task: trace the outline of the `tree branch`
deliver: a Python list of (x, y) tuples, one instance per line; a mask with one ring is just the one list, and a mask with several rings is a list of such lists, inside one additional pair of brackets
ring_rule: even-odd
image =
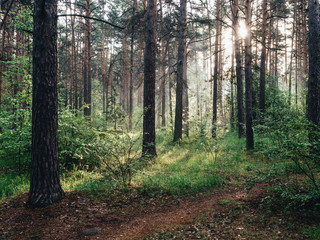
[(104, 23), (110, 25), (114, 27), (122, 30), (125, 29), (124, 27), (120, 26), (114, 24), (109, 22), (102, 19), (100, 19), (93, 17), (89, 17), (84, 15), (76, 14), (62, 14), (58, 15), (58, 17), (71, 16), (76, 17), (80, 17), (90, 19)]

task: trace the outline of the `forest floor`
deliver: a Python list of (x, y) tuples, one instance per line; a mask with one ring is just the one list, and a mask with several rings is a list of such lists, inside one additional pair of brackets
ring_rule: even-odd
[(26, 207), (29, 179), (28, 175), (18, 175), (10, 172), (5, 160), (0, 165), (0, 210), (0, 239), (32, 240), (41, 239), (194, 239), (256, 239), (320, 239), (320, 230), (319, 203), (310, 201), (318, 198), (318, 191), (308, 192), (306, 178), (291, 160), (278, 159), (270, 152), (265, 152), (268, 139), (258, 139), (257, 150), (249, 153), (245, 151), (245, 141), (230, 134), (218, 140), (191, 138), (177, 144), (170, 143), (171, 135), (158, 135), (158, 158), (142, 169), (136, 172), (130, 184), (118, 185), (103, 172), (98, 169), (91, 171), (80, 170), (68, 171), (61, 174), (62, 186), (66, 193), (65, 198), (56, 204), (40, 209), (31, 209)]
[(93, 199), (81, 194), (67, 193), (64, 199), (54, 205), (41, 209), (30, 209), (25, 206), (27, 195), (26, 193), (15, 199), (0, 204), (0, 239), (318, 239), (316, 234), (306, 235), (306, 229), (317, 224), (317, 219), (306, 219), (300, 214), (285, 215), (283, 211), (269, 212), (260, 205), (268, 194), (268, 186), (264, 184), (258, 184), (248, 192), (243, 185), (235, 185), (231, 183), (204, 193), (200, 193), (192, 195), (186, 195), (177, 197), (161, 195), (154, 197), (138, 196), (111, 203), (98, 199)]

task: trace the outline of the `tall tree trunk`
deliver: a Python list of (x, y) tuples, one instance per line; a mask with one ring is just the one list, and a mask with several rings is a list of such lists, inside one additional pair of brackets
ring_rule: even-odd
[(216, 132), (217, 126), (216, 128), (217, 120), (217, 109), (218, 89), (218, 81), (219, 71), (218, 73), (219, 67), (219, 38), (221, 33), (220, 32), (220, 22), (221, 8), (221, 4), (220, 0), (217, 0), (216, 3), (217, 14), (216, 27), (215, 49), (215, 60), (214, 67), (213, 96), (213, 108), (212, 127), (212, 137), (216, 139)]
[[(144, 33), (145, 17), (142, 17), (139, 22), (139, 27), (140, 45), (142, 46), (139, 51), (139, 58), (141, 65), (142, 66), (143, 66), (144, 50), (143, 46), (145, 45)], [(144, 72), (139, 70), (138, 77), (138, 92), (137, 101), (137, 105), (140, 106), (142, 105), (142, 100), (143, 82), (144, 78), (143, 73)], [(137, 12), (139, 11), (138, 5), (138, 1), (136, 0), (134, 0), (134, 4)], [(146, 5), (145, 7), (143, 2), (144, 11), (146, 9)], [(140, 70), (140, 67), (139, 68)]]
[(278, 87), (278, 80), (279, 82), (278, 77), (278, 54), (279, 38), (279, 21), (280, 20), (276, 19), (276, 29), (275, 50), (274, 57), (275, 55), (274, 69), (275, 81), (273, 85), (274, 87)]
[(122, 53), (121, 73), (121, 89), (122, 87), (120, 94), (120, 103), (125, 111), (127, 112), (129, 106), (127, 105), (128, 99), (128, 90), (129, 86), (128, 71), (128, 34), (127, 29), (125, 29), (123, 34), (124, 34), (123, 38)]
[(32, 115), (32, 146), (31, 175), (30, 190), (28, 200), (28, 204), (32, 207), (42, 207), (62, 199), (64, 194), (60, 184), (59, 174), (58, 151), (58, 107), (57, 84), (57, 0), (36, 0), (34, 4), (33, 54), (33, 92)]
[(101, 62), (102, 78), (103, 92), (102, 96), (103, 108), (103, 112), (107, 111), (106, 110), (106, 75), (106, 69), (105, 52), (105, 45), (104, 41), (105, 37), (105, 30), (103, 22), (101, 25), (102, 34), (101, 47)]
[(301, 0), (302, 6), (302, 44), (303, 58), (303, 81), (306, 87), (308, 85), (307, 81), (308, 69), (308, 53), (307, 32), (307, 19), (306, 6), (306, 2), (305, 0)]
[(292, 30), (291, 47), (290, 65), (289, 80), (289, 94), (288, 99), (289, 107), (291, 104), (292, 86), (292, 75), (293, 63), (294, 51), (295, 33), (295, 28), (296, 10), (296, 3), (295, 1), (294, 10), (293, 25)]
[(247, 150), (250, 150), (254, 148), (254, 140), (252, 124), (252, 58), (251, 51), (252, 47), (251, 42), (251, 0), (246, 0), (246, 23), (248, 30), (248, 32), (245, 41), (245, 86), (246, 114), (246, 142)]
[(171, 75), (172, 77), (172, 69), (171, 65), (172, 57), (170, 45), (170, 36), (169, 33), (167, 38), (168, 52), (168, 69), (169, 75), (168, 73), (169, 87), (169, 108), (170, 118), (172, 130), (173, 130), (174, 123), (173, 122), (173, 110), (172, 97), (173, 81)]
[(156, 74), (155, 76), (156, 68), (157, 28), (157, 0), (148, 0), (147, 11), (146, 33), (145, 40), (144, 72), (144, 94), (143, 107), (144, 111), (143, 120), (143, 137), (142, 156), (146, 157), (151, 156), (151, 157), (156, 156), (155, 129), (155, 82)]
[[(75, 17), (72, 17), (71, 19), (72, 37), (72, 69), (73, 87), (73, 95), (74, 101), (73, 106), (76, 111), (78, 108), (78, 82), (77, 63), (77, 53), (76, 49), (75, 32)], [(75, 7), (74, 9), (74, 14), (75, 12)], [(70, 10), (71, 12), (71, 9)]]
[[(234, 79), (235, 75), (234, 68), (235, 50), (234, 47), (232, 51), (231, 62), (232, 62), (231, 69), (230, 89), (231, 94), (230, 99), (231, 97), (231, 105), (230, 120), (231, 130), (234, 130), (235, 125), (234, 112), (235, 114), (234, 105)], [(232, 32), (232, 40), (234, 43), (234, 32)]]
[(200, 114), (200, 93), (199, 95), (200, 87), (199, 79), (198, 66), (198, 58), (197, 60), (198, 55), (196, 39), (196, 35), (194, 27), (194, 23), (192, 21), (192, 33), (194, 42), (193, 46), (194, 50), (194, 60), (193, 58), (195, 65), (195, 71), (196, 89), (196, 109), (197, 123), (198, 123), (200, 119), (199, 120)]
[(262, 46), (261, 58), (260, 75), (260, 85), (259, 106), (261, 113), (261, 117), (262, 121), (264, 119), (265, 109), (265, 89), (266, 79), (265, 81), (266, 73), (266, 38), (267, 32), (266, 34), (267, 26), (267, 0), (263, 0), (262, 8), (263, 13), (262, 28), (262, 38), (261, 42)]
[(112, 101), (113, 91), (113, 87), (112, 89), (113, 81), (113, 74), (114, 62), (112, 54), (111, 53), (110, 60), (110, 64), (108, 72), (108, 76), (106, 82), (106, 120), (108, 120), (109, 104), (109, 87), (110, 89), (110, 93), (111, 99)]
[[(133, 68), (134, 50), (134, 36), (135, 26), (136, 25), (132, 24), (131, 31), (131, 36), (130, 55), (130, 77), (129, 96), (129, 131), (133, 130), (132, 129), (133, 121), (133, 110), (134, 102), (133, 93), (134, 89), (132, 88), (134, 87), (133, 80), (134, 82), (133, 75)], [(135, 10), (136, 12), (135, 3), (137, 2), (133, 1), (132, 14), (133, 18), (135, 15)]]
[(166, 61), (165, 63), (166, 57), (165, 37), (164, 24), (163, 13), (162, 0), (160, 0), (160, 19), (161, 43), (161, 75), (160, 73), (161, 79), (161, 92), (161, 124), (164, 128), (166, 125)]
[[(65, 93), (65, 107), (69, 106), (68, 105), (68, 76), (69, 78), (68, 70), (69, 72), (68, 67), (69, 63), (68, 62), (68, 17), (66, 16), (65, 22), (66, 20), (65, 27), (66, 28), (65, 31), (66, 38), (65, 41), (65, 56), (64, 65), (64, 69)], [(67, 2), (66, 4), (66, 11), (67, 13), (68, 7)]]
[(222, 88), (223, 80), (223, 51), (224, 51), (222, 47), (222, 25), (220, 22), (220, 28), (219, 33), (220, 31), (219, 42), (219, 68), (218, 73), (219, 71), (218, 78), (218, 85), (217, 94), (218, 98), (217, 101), (219, 109), (220, 115), (223, 119), (224, 114), (223, 101), (223, 92)]
[(284, 71), (285, 69), (284, 75), (284, 79), (286, 86), (288, 82), (287, 75), (288, 67), (287, 52), (288, 52), (287, 39), (286, 29), (287, 29), (286, 19), (284, 19), (284, 33), (285, 31), (284, 38), (284, 42), (285, 40), (284, 47), (284, 52), (285, 50), (284, 59), (285, 57), (284, 62)]
[(308, 0), (309, 4), (309, 80), (308, 85), (307, 108), (307, 112), (308, 120), (318, 128), (312, 127), (309, 134), (309, 138), (312, 145), (311, 150), (312, 154), (317, 157), (318, 164), (320, 164), (319, 158), (320, 150), (319, 144), (320, 136), (319, 138), (320, 120), (320, 62), (320, 25), (319, 8), (319, 4), (318, 0)]
[[(211, 21), (209, 21), (208, 30), (208, 37), (209, 43), (208, 41), (209, 47), (209, 75), (210, 93), (210, 99), (213, 99), (213, 91), (214, 93), (213, 87), (214, 83), (213, 82), (214, 80), (213, 69), (212, 56), (213, 58), (212, 49), (212, 34)], [(206, 0), (207, 12), (207, 18), (210, 19), (209, 8), (209, 4), (208, 0)]]
[(237, 87), (237, 99), (238, 121), (238, 138), (242, 138), (244, 134), (244, 119), (243, 98), (243, 79), (241, 67), (242, 65), (240, 47), (240, 42), (241, 42), (238, 31), (239, 27), (239, 0), (234, 0), (233, 11), (233, 25), (235, 37), (235, 42), (234, 44), (236, 61), (236, 65)]
[(186, 26), (186, 9), (187, 1), (185, 0), (180, 0), (180, 7), (179, 26), (178, 49), (177, 73), (176, 99), (175, 123), (174, 136), (174, 141), (178, 141), (178, 140), (182, 139), (182, 125), (183, 105), (183, 98), (184, 76), (185, 59), (186, 45), (186, 35), (187, 31)]
[[(91, 114), (92, 110), (91, 101), (91, 79), (92, 75), (91, 62), (91, 20), (87, 18), (85, 20), (85, 53), (86, 51), (85, 60), (86, 64), (85, 66), (84, 97), (84, 102), (87, 106), (84, 109), (84, 115), (88, 117), (87, 120), (91, 121)], [(86, 16), (91, 18), (90, 0), (86, 0)]]
[(6, 29), (6, 24), (4, 24), (2, 32), (2, 38), (1, 47), (0, 64), (0, 111), (1, 113), (2, 103), (2, 85), (3, 71), (4, 67), (3, 69), (3, 62), (2, 62), (4, 59), (4, 51), (5, 45)]
[[(68, 61), (68, 63), (69, 69), (68, 69), (71, 74), (69, 75), (70, 81), (70, 86), (68, 94), (69, 94), (69, 109), (72, 110), (74, 108), (73, 103), (73, 91), (74, 83), (73, 66), (73, 50), (72, 48), (73, 46), (71, 46), (71, 58)], [(69, 2), (69, 6), (70, 12), (71, 14), (72, 8), (71, 10), (71, 5)], [(73, 24), (72, 22), (74, 17), (71, 17), (71, 25)], [(71, 34), (71, 45), (72, 45), (72, 36), (73, 38), (72, 32)], [(66, 3), (66, 9), (68, 9), (68, 3)], [(72, 31), (72, 25), (71, 27), (71, 31)], [(69, 66), (71, 65), (71, 67)], [(69, 56), (69, 53), (68, 54)], [(71, 64), (70, 63), (71, 61)]]
[(187, 49), (185, 49), (184, 63), (182, 64), (184, 65), (183, 70), (183, 81), (184, 79), (183, 86), (183, 108), (183, 112), (182, 116), (183, 120), (183, 131), (186, 136), (189, 137), (189, 97), (188, 92), (189, 88), (188, 87), (187, 68)]
[[(298, 19), (297, 14), (298, 16), (298, 12), (296, 11), (295, 19), (294, 20), (296, 24), (295, 35), (296, 39), (295, 44), (296, 48), (295, 46), (295, 101), (296, 107), (298, 104), (298, 48), (299, 48), (298, 44), (299, 38), (298, 39), (299, 25), (297, 19)], [(295, 10), (296, 8), (296, 1), (294, 1), (295, 3)]]

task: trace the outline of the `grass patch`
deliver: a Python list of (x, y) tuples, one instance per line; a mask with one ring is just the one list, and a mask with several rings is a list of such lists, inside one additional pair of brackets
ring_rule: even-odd
[[(130, 185), (126, 185), (114, 175), (108, 173), (106, 169), (76, 170), (69, 171), (63, 170), (61, 176), (61, 181), (64, 191), (69, 192), (79, 192), (96, 197), (108, 198), (125, 192), (126, 194), (131, 193), (137, 190), (145, 194), (153, 195), (163, 193), (172, 195), (181, 194), (190, 194), (207, 191), (216, 186), (220, 186), (228, 182), (235, 184), (246, 183), (248, 188), (252, 188), (255, 184), (276, 179), (278, 176), (282, 177), (297, 172), (295, 164), (289, 161), (273, 161), (266, 159), (260, 151), (252, 152), (245, 151), (245, 139), (238, 139), (235, 133), (226, 133), (223, 137), (217, 139), (205, 138), (200, 138), (196, 136), (185, 138), (178, 144), (172, 143), (172, 135), (170, 131), (160, 130), (157, 133), (157, 145), (158, 157), (145, 167), (133, 168), (131, 169), (133, 177)], [(15, 175), (11, 170), (0, 173), (0, 203), (11, 196), (16, 196), (28, 190), (29, 186), (29, 177), (26, 175)], [(4, 161), (0, 161), (1, 169), (10, 169), (5, 167)], [(135, 152), (141, 149), (134, 149)], [(265, 139), (262, 140), (267, 143)]]
[(29, 178), (25, 175), (16, 175), (12, 173), (6, 173), (8, 174), (0, 173), (0, 203), (10, 198), (16, 197), (22, 193), (28, 191), (29, 189)]
[(198, 138), (194, 137), (190, 138), (186, 138), (177, 144), (167, 141), (161, 142), (157, 152), (159, 156), (153, 164), (142, 172), (136, 175), (135, 181), (140, 185), (145, 193), (152, 193), (181, 194), (195, 193), (208, 190), (215, 186), (219, 186), (225, 183), (227, 179), (226, 176), (232, 174), (239, 174), (242, 169), (241, 164), (245, 162), (245, 153), (241, 151), (244, 147), (244, 141), (241, 139), (240, 145), (238, 140), (234, 141), (234, 136), (231, 134), (222, 139), (214, 140), (216, 139)]

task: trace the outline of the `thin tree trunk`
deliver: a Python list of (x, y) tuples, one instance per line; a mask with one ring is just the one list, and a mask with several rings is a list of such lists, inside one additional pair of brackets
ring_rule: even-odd
[[(74, 87), (73, 85), (74, 98), (74, 102), (73, 105), (75, 110), (79, 109), (78, 108), (78, 88), (77, 63), (77, 55), (75, 37), (75, 17), (72, 17), (71, 19), (72, 37), (72, 74)], [(75, 12), (75, 7), (74, 9), (74, 14)]]
[[(129, 96), (129, 131), (132, 131), (133, 119), (133, 108), (134, 104), (133, 91), (134, 91), (133, 86), (133, 68), (134, 50), (134, 36), (135, 26), (136, 25), (132, 24), (131, 33), (131, 37), (130, 56), (130, 77)], [(133, 1), (132, 14), (134, 17), (136, 8), (135, 7), (135, 1)]]
[(279, 38), (279, 21), (277, 18), (276, 22), (277, 20), (276, 27), (276, 35), (275, 52), (275, 61), (274, 66), (275, 78), (274, 87), (278, 87), (278, 80), (279, 82), (278, 77), (278, 54)]
[(219, 38), (221, 33), (220, 32), (220, 22), (221, 4), (220, 0), (217, 0), (216, 3), (217, 14), (216, 27), (215, 49), (215, 60), (214, 67), (213, 96), (213, 109), (212, 128), (212, 137), (216, 139), (216, 133), (217, 125), (216, 127), (217, 121), (217, 113), (218, 85), (218, 81), (219, 71), (218, 73), (219, 67)]
[(245, 91), (246, 99), (245, 97), (246, 103), (246, 142), (247, 150), (250, 150), (254, 148), (254, 140), (252, 124), (252, 60), (251, 51), (252, 47), (251, 42), (251, 0), (246, 0), (246, 23), (248, 30), (248, 32), (245, 41)]
[[(298, 16), (297, 18), (298, 13), (296, 12), (295, 18), (294, 20), (296, 23), (296, 28), (295, 32), (296, 36), (295, 46), (296, 44), (295, 53), (295, 101), (296, 107), (298, 104), (298, 33), (299, 29), (298, 20), (297, 22)], [(296, 8), (296, 1), (294, 1), (295, 3), (295, 10)]]
[[(209, 74), (210, 92), (210, 99), (212, 99), (214, 98), (213, 93), (214, 92), (213, 88), (214, 82), (213, 77), (214, 79), (213, 73), (213, 69), (212, 64), (213, 66), (212, 59), (213, 56), (212, 51), (212, 37), (211, 22), (209, 22), (208, 29), (209, 47)], [(210, 19), (209, 10), (209, 4), (208, 0), (206, 0), (207, 10), (207, 18)], [(215, 54), (217, 54), (216, 52)]]
[(3, 66), (4, 54), (5, 41), (6, 33), (6, 23), (3, 27), (1, 48), (0, 63), (0, 111), (1, 113), (2, 105), (2, 87), (3, 69), (4, 69)]
[(176, 99), (176, 107), (174, 137), (174, 141), (178, 141), (178, 140), (182, 139), (182, 124), (183, 118), (182, 120), (183, 110), (183, 99), (184, 77), (185, 58), (186, 46), (186, 35), (187, 31), (186, 26), (186, 9), (187, 1), (185, 0), (180, 0), (180, 7), (179, 26), (178, 49), (177, 73)]
[(173, 130), (174, 123), (173, 122), (173, 110), (172, 101), (172, 97), (173, 81), (171, 75), (172, 75), (171, 70), (171, 58), (170, 43), (170, 39), (169, 34), (167, 39), (168, 51), (168, 68), (169, 76), (168, 74), (169, 86), (169, 106), (170, 118), (172, 130)]
[(122, 88), (120, 94), (120, 103), (125, 111), (128, 112), (127, 109), (128, 111), (129, 106), (127, 105), (128, 99), (128, 90), (129, 86), (128, 73), (128, 36), (127, 29), (125, 29), (123, 35), (124, 33), (123, 40), (122, 51), (123, 51), (122, 55), (121, 74), (121, 82)]
[[(292, 31), (291, 48), (290, 64), (289, 81), (289, 94), (288, 99), (289, 107), (291, 104), (292, 86), (292, 73), (293, 63), (294, 51), (295, 33), (295, 25), (296, 7), (295, 5), (294, 8), (294, 13), (293, 24)], [(294, 4), (296, 5), (296, 3)]]
[(242, 65), (240, 47), (240, 42), (241, 42), (238, 31), (239, 27), (239, 0), (235, 0), (234, 2), (233, 11), (233, 25), (235, 37), (235, 44), (234, 42), (235, 48), (236, 65), (237, 85), (237, 99), (238, 121), (238, 138), (242, 138), (244, 134), (244, 119), (243, 98), (243, 88), (242, 71), (241, 67)]
[(308, 84), (307, 80), (308, 70), (308, 53), (307, 32), (307, 22), (306, 5), (306, 1), (304, 0), (302, 0), (302, 7), (303, 5), (302, 12), (303, 17), (302, 22), (302, 48), (301, 48), (303, 52), (303, 81), (305, 86), (309, 85)]
[(105, 29), (103, 24), (101, 24), (102, 33), (101, 48), (101, 63), (102, 77), (103, 93), (102, 97), (103, 107), (103, 112), (107, 111), (106, 110), (106, 76), (106, 70), (105, 53), (105, 45), (104, 41), (105, 37)]
[[(87, 106), (84, 109), (84, 115), (87, 116), (87, 120), (91, 122), (91, 114), (92, 110), (91, 101), (91, 78), (92, 74), (91, 67), (91, 20), (86, 18), (85, 21), (85, 27), (86, 25), (85, 32), (85, 51), (86, 49), (85, 62), (86, 62), (85, 69), (84, 93), (84, 102)], [(87, 0), (86, 3), (86, 16), (89, 17), (91, 16), (90, 1), (91, 0)]]
[(185, 51), (184, 61), (183, 66), (184, 64), (183, 71), (183, 81), (184, 79), (183, 86), (183, 108), (183, 112), (182, 116), (183, 120), (183, 131), (186, 136), (189, 137), (189, 102), (188, 87), (187, 68), (187, 48)]
[(113, 91), (112, 93), (113, 87), (112, 89), (113, 79), (113, 75), (114, 61), (111, 53), (110, 60), (110, 64), (108, 72), (108, 76), (106, 82), (106, 120), (108, 120), (109, 106), (109, 87), (110, 89), (110, 93), (111, 99), (112, 101)]
[[(69, 106), (68, 105), (68, 72), (68, 18), (66, 15), (66, 21), (65, 25), (66, 29), (65, 34), (66, 34), (65, 45), (65, 55), (64, 68), (65, 92), (65, 107)], [(66, 5), (66, 12), (68, 8), (67, 2)]]
[(267, 0), (263, 0), (263, 4), (262, 5), (263, 9), (262, 32), (262, 42), (261, 40), (262, 48), (261, 57), (260, 76), (260, 93), (259, 97), (260, 101), (259, 102), (259, 106), (261, 113), (261, 117), (262, 121), (264, 119), (265, 109), (265, 88), (266, 80), (265, 82), (266, 72), (266, 38), (267, 32), (266, 34), (267, 26)]
[[(231, 72), (230, 87), (231, 97), (230, 95), (231, 101), (231, 107), (230, 120), (231, 130), (234, 130), (235, 125), (235, 121), (234, 114), (235, 116), (234, 103), (234, 80), (235, 74), (234, 69), (235, 51), (234, 47), (232, 51), (231, 62)], [(232, 40), (234, 43), (234, 32), (232, 32)]]
[(161, 104), (161, 124), (164, 128), (166, 125), (166, 69), (165, 71), (166, 67), (165, 63), (166, 55), (165, 41), (164, 34), (165, 36), (164, 25), (163, 13), (162, 4), (162, 0), (160, 0), (160, 19), (161, 43), (161, 75), (160, 73), (161, 79)]

